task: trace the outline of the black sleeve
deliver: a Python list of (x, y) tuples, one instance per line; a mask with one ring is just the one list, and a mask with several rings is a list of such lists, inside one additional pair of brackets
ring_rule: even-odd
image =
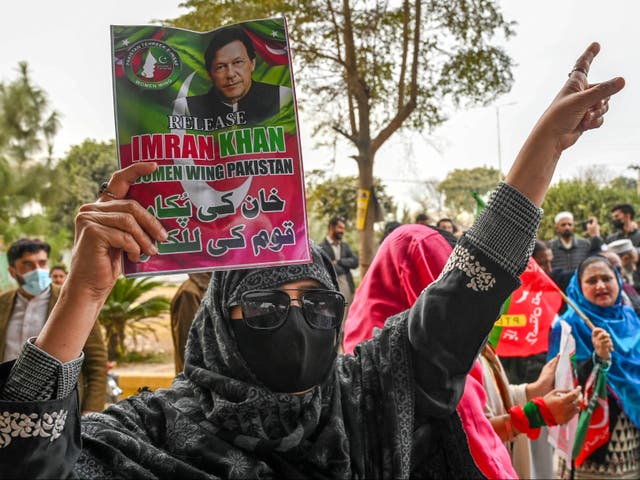
[(602, 251), (602, 247), (604, 243), (602, 238), (599, 236), (595, 236), (590, 238), (589, 255), (593, 255), (598, 253)]
[(488, 334), (498, 317), (502, 304), (519, 284), (518, 280), (512, 277), (463, 239), (458, 245), (450, 258), (455, 265), (446, 272), (421, 295), (409, 312), (409, 337), (413, 350), (414, 375), (417, 383), (418, 402), (428, 403), (432, 416), (449, 415), (455, 408), (463, 391), (466, 377), (485, 342)]
[[(51, 400), (25, 402), (0, 400), (0, 478), (69, 478), (81, 451), (79, 397), (77, 388), (63, 398)], [(7, 362), (0, 365), (0, 386), (4, 385), (9, 375), (13, 362)]]
[(454, 411), (463, 391), (466, 376), (500, 313), (502, 304), (520, 284), (519, 277), (526, 267), (531, 255), (535, 236), (542, 212), (517, 190), (503, 182), (497, 189), (487, 207), (467, 233), (459, 240), (439, 278), (423, 291), (408, 313), (408, 325), (416, 387), (416, 403), (427, 407), (431, 416), (444, 416)]

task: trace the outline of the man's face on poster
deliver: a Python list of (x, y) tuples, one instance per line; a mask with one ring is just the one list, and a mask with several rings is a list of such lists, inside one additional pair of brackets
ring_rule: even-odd
[(211, 65), (209, 73), (216, 89), (228, 102), (235, 103), (245, 96), (251, 87), (251, 76), (255, 66), (255, 59), (251, 60), (243, 43), (238, 39), (218, 49)]

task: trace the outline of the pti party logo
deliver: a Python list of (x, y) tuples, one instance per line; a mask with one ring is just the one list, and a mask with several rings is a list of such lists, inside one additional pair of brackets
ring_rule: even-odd
[(144, 40), (136, 43), (128, 50), (124, 63), (125, 71), (127, 76), (131, 82), (140, 87), (147, 89), (156, 90), (166, 88), (175, 82), (179, 78), (181, 67), (181, 62), (178, 53), (165, 43), (155, 40)]

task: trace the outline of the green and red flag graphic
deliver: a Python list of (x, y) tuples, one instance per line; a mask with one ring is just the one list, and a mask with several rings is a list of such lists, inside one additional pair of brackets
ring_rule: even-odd
[(287, 44), (285, 35), (285, 31), (281, 23), (268, 20), (257, 22), (252, 22), (248, 25), (252, 28), (247, 29), (247, 33), (251, 39), (258, 55), (266, 62), (271, 65), (288, 65), (289, 59)]
[(584, 403), (587, 407), (580, 413), (573, 451), (573, 456), (576, 466), (580, 466), (593, 452), (609, 441), (610, 434), (609, 427), (609, 409), (606, 384), (606, 371), (597, 362), (585, 385)]

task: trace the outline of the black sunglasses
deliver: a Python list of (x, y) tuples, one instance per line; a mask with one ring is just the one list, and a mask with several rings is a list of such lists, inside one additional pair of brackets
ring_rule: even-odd
[(285, 289), (277, 290), (253, 290), (245, 292), (241, 295), (240, 304), (244, 322), (248, 327), (259, 330), (271, 330), (279, 328), (285, 322), (292, 301), (298, 301), (301, 305), (304, 318), (312, 328), (327, 330), (338, 328), (341, 324), (346, 303), (343, 295), (339, 292), (331, 290), (314, 289), (308, 290), (292, 290), (305, 292), (298, 298), (291, 298)]

